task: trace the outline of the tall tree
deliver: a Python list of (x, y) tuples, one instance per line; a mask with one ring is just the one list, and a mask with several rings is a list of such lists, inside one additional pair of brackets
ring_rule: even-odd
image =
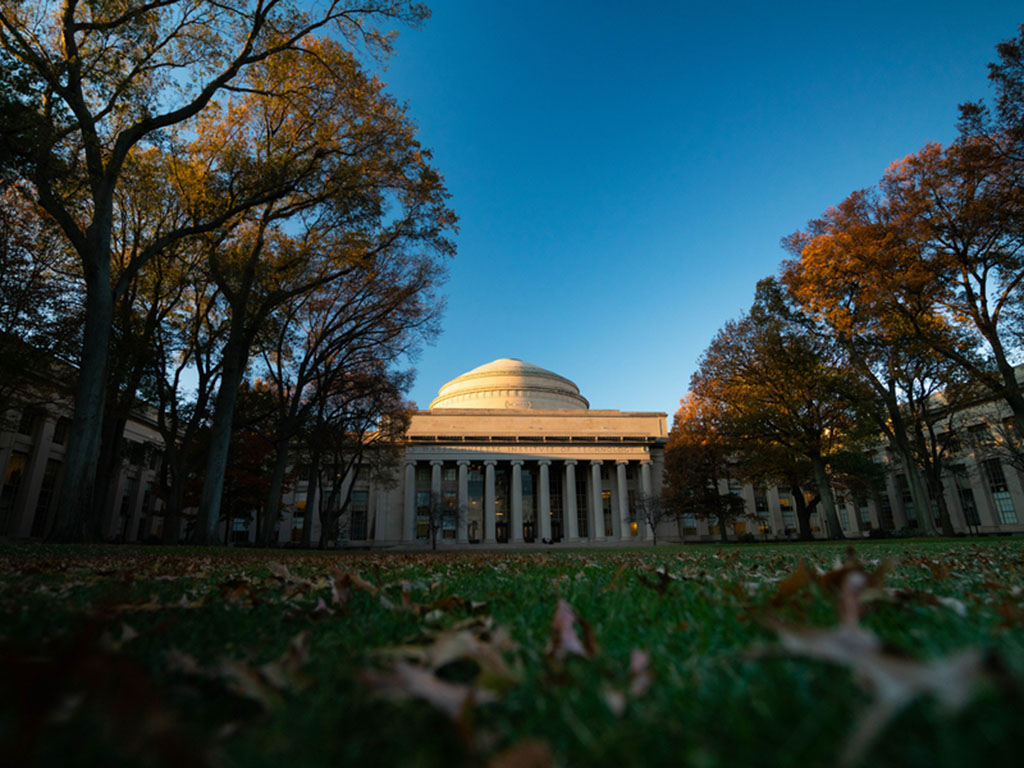
[(444, 304), (434, 293), (443, 273), (432, 259), (414, 255), (382, 262), (374, 271), (353, 273), (280, 308), (274, 319), (272, 335), (264, 347), (258, 369), (276, 394), (277, 407), (274, 431), (276, 458), (267, 503), (265, 525), (261, 526), (261, 543), (270, 544), (270, 521), (276, 518), (280, 486), (286, 467), (295, 460), (291, 450), (294, 437), (308, 425), (323, 398), (333, 397), (349, 371), (390, 366), (417, 353), (423, 343), (437, 334), (439, 314)]
[(723, 414), (720, 409), (721, 403), (707, 400), (693, 392), (681, 400), (680, 407), (675, 415), (666, 448), (664, 469), (666, 485), (664, 497), (667, 506), (675, 516), (691, 514), (698, 519), (712, 520), (718, 525), (721, 541), (728, 541), (727, 529), (744, 512), (742, 499), (722, 487), (733, 474), (733, 448), (723, 433)]
[(317, 56), (283, 55), (251, 70), (250, 89), (235, 103), (206, 111), (190, 153), (203, 169), (204, 199), (249, 167), (261, 175), (278, 175), (284, 167), (294, 180), (290, 193), (247, 211), (207, 240), (210, 271), (228, 305), (229, 327), (223, 353), (221, 385), (216, 398), (205, 481), (199, 509), (199, 542), (214, 542), (235, 396), (244, 375), (253, 344), (277, 308), (303, 295), (363, 271), (372, 273), (416, 251), (438, 261), (454, 252), (448, 236), (456, 220), (446, 205), (447, 193), (437, 172), (429, 164), (429, 154), (420, 148), (402, 107), (384, 93), (380, 83), (361, 72), (353, 56), (330, 40), (304, 42)]
[(110, 255), (115, 193), (123, 183), (124, 164), (135, 149), (165, 142), (168, 130), (198, 116), (222, 92), (242, 87), (250, 70), (283, 54), (305, 53), (305, 39), (326, 29), (375, 53), (387, 53), (392, 38), (375, 23), (394, 20), (416, 24), (427, 15), (423, 6), (392, 0), (301, 2), (294, 0), (244, 0), (210, 3), (199, 0), (158, 0), (139, 2), (30, 2), (4, 2), (0, 8), (0, 161), (6, 179), (15, 181), (26, 196), (36, 199), (54, 220), (77, 255), (85, 283), (85, 316), (72, 430), (68, 446), (55, 537), (64, 539), (98, 535), (98, 519), (91, 506), (103, 415), (105, 377), (114, 303), (138, 270), (178, 238), (216, 230), (241, 211), (288, 193), (294, 185), (287, 165), (279, 166), (277, 174), (257, 174), (227, 187), (218, 203), (183, 226), (168, 228), (138, 253), (117, 281), (112, 278)]
[[(316, 480), (308, 485), (304, 535), (304, 542), (310, 543), (312, 518), (314, 505), (320, 521), (320, 549), (337, 535), (338, 522), (347, 510), (356, 481), (364, 472), (382, 485), (392, 481), (402, 450), (402, 441), (409, 424), (411, 410), (403, 395), (412, 382), (409, 372), (388, 370), (380, 361), (362, 366), (347, 368), (340, 377), (334, 377), (329, 384), (330, 389), (318, 396), (317, 418), (308, 432), (312, 476)], [(314, 495), (316, 486), (323, 491)]]
[[(902, 461), (915, 510), (930, 508), (919, 468), (925, 460), (915, 446), (923, 411), (906, 406), (916, 393), (937, 391), (956, 383), (958, 366), (932, 351), (937, 344), (954, 351), (964, 359), (974, 360), (973, 343), (962, 327), (949, 322), (929, 299), (931, 276), (921, 263), (917, 246), (902, 234), (893, 212), (873, 191), (859, 191), (809, 224), (806, 231), (795, 233), (784, 240), (785, 247), (798, 258), (783, 263), (782, 278), (791, 295), (819, 330), (844, 349), (853, 375), (865, 386), (854, 389), (876, 427)], [(918, 520), (926, 533), (936, 533), (929, 515)]]
[(729, 430), (738, 443), (769, 441), (810, 462), (830, 537), (842, 537), (828, 475), (829, 457), (858, 433), (859, 416), (845, 396), (848, 364), (840, 348), (808, 330), (807, 324), (794, 318), (778, 282), (770, 278), (759, 282), (755, 302), (747, 316), (726, 324), (706, 350), (692, 381), (692, 390), (702, 398), (718, 404), (727, 415)]

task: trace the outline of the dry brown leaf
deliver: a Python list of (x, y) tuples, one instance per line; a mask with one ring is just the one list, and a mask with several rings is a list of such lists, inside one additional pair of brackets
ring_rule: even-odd
[(292, 581), (293, 578), (288, 569), (287, 566), (275, 561), (271, 561), (267, 563), (267, 568), (273, 577), (285, 582)]
[(920, 662), (891, 654), (883, 650), (881, 643), (874, 634), (858, 626), (844, 625), (825, 630), (803, 630), (777, 625), (776, 629), (784, 648), (793, 654), (846, 666), (854, 672), (856, 677), (874, 696), (874, 700), (858, 723), (843, 752), (843, 764), (856, 764), (879, 733), (906, 705), (921, 695), (930, 694), (952, 709), (960, 708), (968, 701), (976, 686), (985, 676), (984, 656), (977, 649), (925, 662)]
[(261, 666), (259, 670), (264, 679), (275, 688), (282, 691), (299, 691), (305, 689), (310, 683), (309, 679), (303, 675), (303, 670), (309, 659), (310, 654), (308, 645), (311, 634), (309, 630), (305, 630), (291, 638), (287, 649), (279, 658)]
[(650, 667), (650, 656), (647, 652), (634, 648), (630, 654), (630, 682), (628, 691), (631, 698), (638, 698), (646, 694), (652, 685), (653, 677)]
[(194, 657), (181, 651), (176, 648), (171, 648), (165, 652), (164, 657), (166, 666), (169, 671), (176, 672), (192, 676), (205, 676), (205, 672)]
[(626, 705), (626, 696), (622, 691), (609, 685), (603, 685), (601, 693), (604, 701), (609, 710), (616, 718), (620, 718), (625, 713)]
[(427, 702), (447, 715), (454, 720), (458, 719), (465, 708), (478, 704), (496, 701), (498, 697), (493, 692), (485, 689), (446, 681), (439, 678), (429, 670), (400, 661), (389, 670), (383, 672), (367, 670), (361, 673), (360, 678), (363, 683), (379, 694), (390, 698), (417, 698)]
[(225, 682), (227, 688), (235, 694), (258, 703), (263, 709), (269, 711), (277, 705), (280, 699), (273, 687), (267, 683), (258, 671), (245, 662), (230, 660), (222, 660), (218, 666), (217, 673)]
[(660, 595), (665, 595), (674, 578), (665, 568), (660, 568), (654, 572), (657, 580), (648, 579), (644, 574), (640, 573), (636, 574), (639, 581), (644, 585), (651, 589), (655, 590)]
[(550, 768), (553, 764), (553, 759), (550, 747), (547, 742), (535, 739), (527, 739), (508, 748), (493, 757), (488, 763), (488, 768)]
[[(548, 658), (555, 661), (562, 661), (566, 656), (575, 655), (590, 659), (596, 650), (596, 643), (593, 637), (593, 632), (585, 622), (577, 616), (569, 603), (563, 599), (559, 597), (551, 627), (551, 637), (547, 653)], [(587, 645), (580, 638), (576, 629), (577, 623), (584, 631), (584, 636), (589, 641)]]
[(813, 581), (813, 573), (808, 566), (805, 561), (800, 561), (796, 570), (789, 576), (778, 583), (776, 593), (772, 601), (773, 605), (777, 607), (787, 602), (796, 594), (807, 587)]
[(615, 588), (619, 578), (624, 571), (628, 564), (624, 563), (617, 569), (611, 581), (604, 587), (603, 591), (606, 592), (611, 590)]

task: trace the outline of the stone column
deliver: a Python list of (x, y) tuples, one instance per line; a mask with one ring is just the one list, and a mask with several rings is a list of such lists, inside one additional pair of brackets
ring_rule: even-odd
[(565, 474), (563, 496), (563, 513), (565, 520), (566, 539), (570, 542), (578, 541), (577, 509), (575, 473), (576, 460), (565, 460)]
[[(8, 532), (14, 537), (28, 537), (31, 531), (44, 476), (52, 446), (52, 439), (56, 423), (56, 418), (47, 414), (41, 426), (35, 430), (34, 441), (26, 463), (26, 469), (21, 481), (21, 486), (8, 522)], [(0, 476), (0, 486), (4, 478)]]
[[(652, 462), (649, 460), (640, 460), (640, 471), (641, 491), (645, 498), (645, 503), (657, 503), (658, 498), (653, 493), (651, 486), (651, 470)], [(639, 534), (641, 538), (646, 539), (653, 538), (653, 531), (649, 520), (639, 520)]]
[(551, 462), (547, 460), (539, 460), (539, 501), (538, 508), (540, 539), (550, 541), (552, 537), (551, 522), (550, 488), (549, 469)]
[(435, 498), (431, 499), (432, 503), (436, 502), (440, 503), (441, 485), (441, 470), (444, 463), (442, 460), (430, 460), (431, 472), (431, 493)]
[(467, 460), (457, 460), (458, 472), (458, 487), (457, 510), (458, 517), (457, 528), (457, 539), (459, 543), (468, 543), (468, 468), (471, 462)]
[(497, 462), (493, 460), (484, 460), (485, 472), (484, 511), (484, 543), (491, 545), (496, 544), (495, 476), (495, 467)]
[[(845, 500), (843, 505), (846, 509), (849, 523), (849, 533), (853, 534), (856, 539), (862, 537), (862, 528), (859, 516), (859, 509), (855, 498), (851, 496), (855, 500), (851, 503)], [(837, 505), (837, 516), (838, 518), (839, 505)], [(844, 535), (848, 532), (844, 531)], [(851, 509), (853, 510), (851, 515)]]
[[(441, 471), (444, 463), (443, 460), (430, 460), (431, 472), (431, 485), (428, 514), (433, 515), (437, 514), (440, 508), (443, 503), (441, 493)], [(443, 542), (443, 530), (437, 530), (437, 539)], [(439, 520), (431, 520), (430, 525), (432, 526), (441, 524)], [(439, 509), (437, 510), (433, 509), (436, 505)], [(428, 531), (428, 540), (431, 535)]]
[(513, 468), (510, 530), (510, 541), (515, 542), (523, 542), (523, 517), (522, 494), (522, 460), (513, 460), (511, 463)]
[(617, 488), (618, 512), (617, 516), (619, 523), (618, 537), (623, 540), (627, 540), (631, 538), (628, 498), (628, 489), (626, 468), (629, 462), (620, 460), (616, 462)]
[(601, 460), (591, 460), (591, 505), (592, 523), (591, 540), (599, 541), (605, 539), (602, 499)]
[[(416, 538), (416, 460), (406, 460), (405, 467), (404, 507), (403, 524), (403, 541), (409, 543), (414, 542)], [(308, 509), (307, 514), (312, 514)]]

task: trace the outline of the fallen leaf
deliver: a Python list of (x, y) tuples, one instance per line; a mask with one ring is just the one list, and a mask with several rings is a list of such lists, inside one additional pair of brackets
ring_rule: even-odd
[[(548, 658), (559, 662), (569, 655), (575, 655), (590, 659), (596, 651), (596, 643), (589, 625), (577, 616), (569, 603), (563, 599), (559, 597), (551, 627), (551, 637), (547, 653)], [(578, 635), (576, 627), (577, 623), (584, 631), (584, 637), (589, 639), (589, 644), (585, 645)]]
[(628, 692), (631, 697), (638, 698), (646, 694), (652, 685), (653, 677), (650, 667), (650, 657), (647, 652), (634, 648), (630, 654), (630, 682)]
[(535, 739), (526, 739), (504, 750), (492, 758), (487, 764), (487, 768), (551, 768), (553, 761), (551, 749), (547, 742)]
[(624, 571), (628, 564), (624, 563), (617, 569), (611, 581), (606, 585), (602, 591), (606, 592), (614, 589), (621, 575)]
[(361, 681), (378, 694), (391, 698), (417, 698), (427, 702), (454, 720), (458, 719), (465, 708), (498, 700), (496, 694), (488, 690), (467, 685), (454, 683), (440, 679), (431, 671), (414, 665), (399, 661), (386, 671), (364, 670), (360, 675)]

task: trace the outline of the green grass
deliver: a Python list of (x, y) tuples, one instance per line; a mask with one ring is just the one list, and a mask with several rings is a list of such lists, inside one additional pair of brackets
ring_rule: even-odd
[[(779, 584), (804, 560), (824, 573), (845, 556), (846, 544), (700, 546), (629, 550), (397, 554), (24, 545), (0, 545), (0, 754), (6, 764), (81, 765), (487, 765), (504, 757), (526, 764), (526, 745), (561, 766), (694, 765), (835, 765), (853, 731), (879, 704), (871, 688), (860, 683), (848, 667), (782, 652), (776, 627), (827, 628), (837, 625), (836, 596), (822, 583), (780, 593)], [(924, 695), (895, 713), (858, 763), (908, 766), (1017, 765), (1021, 683), (1024, 679), (1024, 539), (857, 542), (855, 553), (867, 573), (892, 558), (882, 591), (864, 605), (862, 624), (897, 655), (937, 665), (967, 649), (983, 650), (987, 660), (963, 707), (955, 711)], [(457, 685), (478, 683), (496, 700), (466, 707), (453, 718), (419, 696), (383, 695), (373, 682), (392, 675), (398, 655), (415, 664), (416, 654), (444, 632), (458, 627), (475, 642), (496, 650), (512, 672), (495, 688), (485, 688), (478, 661), (457, 657), (429, 679)], [(552, 619), (560, 597), (592, 628), (597, 650), (589, 656), (551, 657)], [(346, 604), (332, 604), (331, 578), (358, 573), (371, 587), (350, 586)], [(647, 653), (651, 683), (630, 694), (633, 649)], [(658, 582), (657, 567), (674, 576), (664, 594), (640, 581)], [(289, 662), (285, 653), (298, 635), (308, 650)], [(191, 673), (173, 662), (174, 655), (195, 661)]]

